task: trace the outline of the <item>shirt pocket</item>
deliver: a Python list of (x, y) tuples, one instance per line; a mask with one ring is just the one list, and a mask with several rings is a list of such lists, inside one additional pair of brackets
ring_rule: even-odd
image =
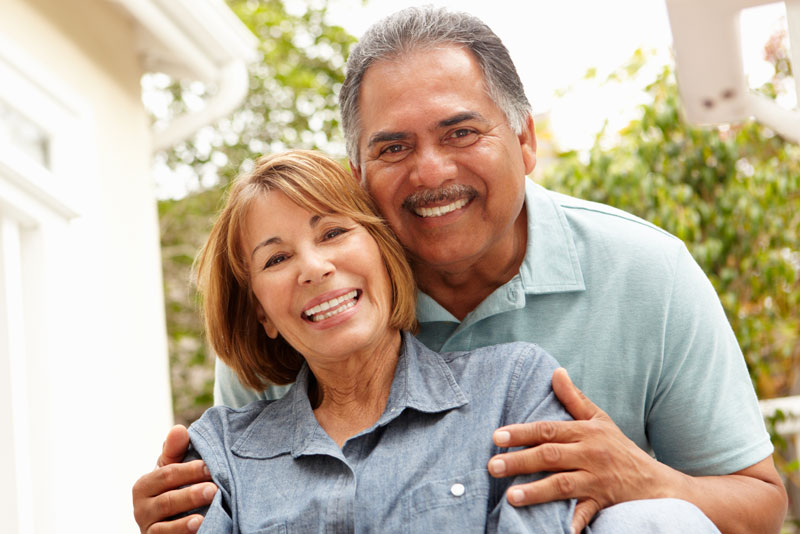
[(428, 532), (447, 533), (484, 532), (488, 509), (488, 501), (490, 485), (488, 472), (484, 469), (469, 472), (463, 475), (445, 479), (426, 482), (415, 488), (408, 495), (405, 505), (405, 532), (411, 533)]

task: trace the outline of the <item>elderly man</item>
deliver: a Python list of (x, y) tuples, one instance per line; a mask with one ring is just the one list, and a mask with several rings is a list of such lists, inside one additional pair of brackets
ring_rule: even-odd
[[(420, 339), (436, 351), (462, 350), (513, 340), (534, 341), (556, 357), (586, 394), (576, 388), (562, 369), (553, 376), (553, 390), (577, 421), (510, 425), (494, 432), (497, 445), (528, 447), (490, 460), (489, 472), (498, 477), (545, 470), (554, 475), (508, 491), (509, 500), (519, 506), (566, 498), (579, 499), (572, 527), (579, 533), (601, 509), (632, 500), (672, 497), (693, 503), (725, 533), (779, 532), (787, 497), (771, 458), (772, 448), (763, 425), (741, 352), (711, 285), (679, 240), (644, 221), (612, 208), (549, 192), (525, 179), (536, 165), (536, 143), (530, 105), (505, 47), (491, 30), (472, 16), (431, 9), (411, 9), (396, 14), (371, 27), (350, 56), (340, 102), (351, 166), (409, 252), (419, 287)], [(171, 431), (156, 470), (142, 477), (134, 488), (134, 508), (142, 533), (192, 532), (200, 522), (197, 516), (157, 523), (168, 516), (207, 504), (214, 490), (199, 462), (176, 465), (186, 448), (185, 429)], [(240, 406), (260, 396), (243, 388), (227, 368), (217, 367), (217, 402)]]

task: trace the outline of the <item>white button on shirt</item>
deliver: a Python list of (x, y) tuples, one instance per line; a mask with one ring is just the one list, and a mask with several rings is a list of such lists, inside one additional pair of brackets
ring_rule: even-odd
[(465, 492), (465, 486), (460, 483), (456, 483), (451, 486), (450, 490), (451, 494), (457, 497), (458, 497), (462, 496)]

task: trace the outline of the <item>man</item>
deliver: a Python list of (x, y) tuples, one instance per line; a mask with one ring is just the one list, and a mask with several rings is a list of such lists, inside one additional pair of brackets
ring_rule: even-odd
[[(494, 432), (496, 444), (529, 448), (493, 458), (488, 468), (495, 477), (546, 470), (556, 473), (540, 481), (509, 490), (508, 499), (517, 506), (575, 497), (580, 501), (572, 525), (579, 533), (601, 509), (632, 500), (672, 497), (693, 503), (725, 533), (778, 532), (786, 509), (786, 494), (771, 459), (771, 448), (739, 348), (712, 287), (679, 240), (637, 218), (608, 207), (552, 193), (525, 180), (536, 164), (536, 146), (531, 109), (506, 49), (490, 29), (474, 17), (430, 9), (408, 9), (373, 26), (350, 55), (340, 102), (351, 167), (375, 200), (393, 230), (408, 249), (419, 287), (420, 339), (435, 350), (450, 351), (514, 340), (536, 341), (559, 360), (589, 397), (583, 396), (561, 369), (553, 377), (553, 390), (577, 421), (511, 425)], [(167, 516), (206, 504), (215, 487), (209, 483), (174, 489), (206, 480), (200, 462), (161, 468), (141, 478), (134, 489), (135, 513), (143, 533), (188, 532), (200, 522), (196, 515), (170, 523), (156, 523)], [(217, 367), (217, 401), (241, 406), (258, 396), (241, 387), (227, 368)], [(185, 430), (176, 428), (169, 436), (158, 465), (180, 461), (186, 448)]]

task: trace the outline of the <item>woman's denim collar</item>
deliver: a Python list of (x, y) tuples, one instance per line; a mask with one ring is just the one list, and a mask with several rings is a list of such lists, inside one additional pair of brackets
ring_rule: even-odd
[[(329, 454), (340, 457), (340, 450), (319, 425), (313, 413), (307, 394), (307, 388), (310, 372), (308, 366), (304, 365), (290, 391), (281, 399), (264, 405), (263, 410), (231, 448), (234, 454), (241, 457), (260, 459), (269, 458), (288, 453), (295, 457), (312, 454)], [(442, 412), (461, 407), (468, 403), (468, 399), (458, 385), (443, 356), (427, 349), (413, 335), (403, 332), (403, 343), (386, 408), (376, 424), (357, 435), (370, 433), (377, 427), (386, 425), (408, 408), (428, 413)]]

